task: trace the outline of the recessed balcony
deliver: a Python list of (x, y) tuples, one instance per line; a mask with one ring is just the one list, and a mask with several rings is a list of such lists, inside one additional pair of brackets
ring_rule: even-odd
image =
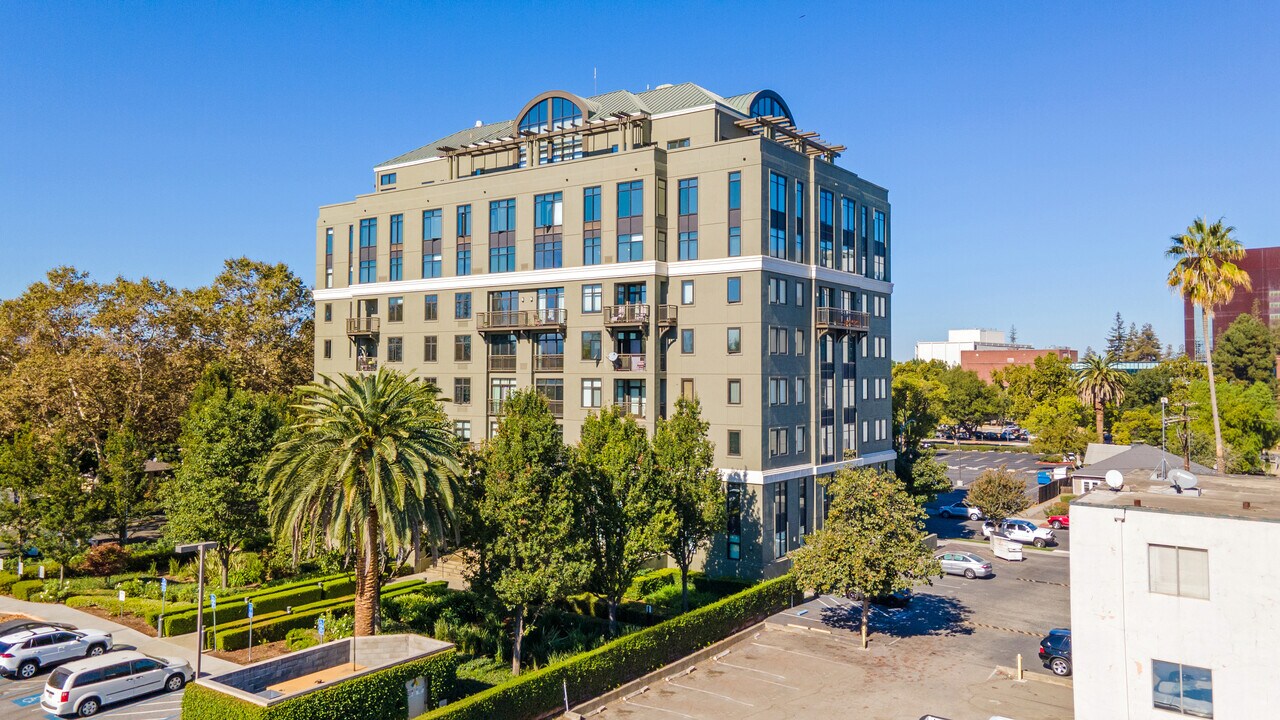
[(603, 306), (604, 326), (612, 328), (646, 328), (650, 322), (651, 310), (649, 304), (624, 304)]
[(378, 335), (380, 330), (380, 319), (377, 317), (357, 317), (346, 319), (346, 329), (348, 337), (370, 337)]

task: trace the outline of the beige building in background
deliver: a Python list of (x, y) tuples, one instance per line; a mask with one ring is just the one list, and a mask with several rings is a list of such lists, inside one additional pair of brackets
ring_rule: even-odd
[(891, 464), (889, 209), (887, 191), (834, 164), (842, 149), (797, 128), (785, 100), (769, 90), (724, 97), (689, 83), (638, 93), (619, 91), (586, 98), (555, 90), (531, 99), (508, 121), (468, 128), (375, 167), (373, 192), (320, 210), (317, 226), (316, 371), (328, 375), (392, 367), (438, 384), (459, 436), (477, 443), (494, 432), (506, 398), (516, 389), (533, 385), (547, 396), (571, 443), (588, 414), (610, 404), (621, 405), (651, 431), (682, 393), (699, 397), (728, 489), (729, 525), (704, 558), (708, 573), (759, 576), (783, 571), (787, 553), (823, 521), (823, 493), (815, 479), (844, 466)]

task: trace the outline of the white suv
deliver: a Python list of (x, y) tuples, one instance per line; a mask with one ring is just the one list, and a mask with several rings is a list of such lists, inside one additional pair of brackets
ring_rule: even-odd
[(0, 675), (10, 675), (25, 679), (31, 678), (42, 668), (77, 659), (101, 655), (112, 648), (113, 641), (111, 633), (95, 630), (70, 630), (48, 626), (25, 630), (0, 637)]
[[(1054, 531), (1048, 528), (1040, 528), (1030, 521), (1021, 519), (1005, 519), (1000, 526), (1000, 535), (1009, 539), (1026, 544), (1032, 544), (1037, 547), (1043, 548), (1050, 544), (1056, 544)], [(983, 523), (983, 535), (989, 537), (996, 532), (995, 525), (991, 520)]]

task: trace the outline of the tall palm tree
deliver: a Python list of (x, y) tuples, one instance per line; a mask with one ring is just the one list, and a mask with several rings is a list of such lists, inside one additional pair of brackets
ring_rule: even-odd
[(296, 419), (284, 441), (277, 445), (264, 463), (264, 477), (269, 491), (269, 519), (276, 532), (285, 534), (307, 522), (324, 534), (332, 546), (355, 551), (357, 582), (354, 631), (357, 636), (375, 634), (380, 628), (381, 548), (393, 553), (410, 547), (417, 532), (434, 548), (454, 526), (454, 505), (458, 444), (431, 385), (384, 368), (373, 375), (357, 376), (344, 375), (302, 387), (300, 402), (294, 406)]
[(1183, 297), (1200, 308), (1216, 450), (1216, 471), (1222, 475), (1225, 471), (1225, 452), (1217, 403), (1215, 378), (1212, 357), (1212, 337), (1210, 329), (1214, 308), (1230, 302), (1237, 288), (1252, 289), (1249, 274), (1234, 263), (1245, 256), (1245, 249), (1232, 235), (1236, 228), (1223, 225), (1222, 218), (1210, 225), (1206, 218), (1196, 218), (1183, 234), (1172, 236), (1172, 244), (1166, 252), (1166, 257), (1178, 259), (1168, 275), (1168, 287), (1179, 288)]
[(1082, 402), (1094, 408), (1096, 417), (1096, 427), (1099, 443), (1104, 442), (1104, 413), (1106, 404), (1119, 404), (1124, 398), (1124, 388), (1127, 378), (1123, 372), (1115, 367), (1112, 356), (1109, 352), (1106, 356), (1092, 355), (1084, 360), (1085, 367), (1075, 377), (1075, 387)]

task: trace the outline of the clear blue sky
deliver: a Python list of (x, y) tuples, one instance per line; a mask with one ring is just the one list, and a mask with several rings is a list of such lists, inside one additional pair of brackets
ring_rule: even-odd
[(1181, 344), (1181, 304), (1164, 288), (1166, 240), (1198, 214), (1225, 215), (1247, 247), (1280, 244), (1280, 82), (1280, 11), (1274, 3), (1091, 3), (713, 3), (445, 4), (19, 3), (0, 4), (0, 297), (12, 297), (56, 264), (73, 264), (101, 278), (147, 274), (183, 287), (207, 282), (230, 255), (286, 262), (312, 282), (316, 208), (370, 190), (372, 165), (479, 120), (509, 119), (528, 98), (548, 88), (592, 92), (592, 67), (598, 68), (600, 92), (691, 80), (725, 96), (767, 86), (788, 99), (799, 125), (849, 147), (840, 163), (890, 190), (894, 225), (894, 357), (908, 358), (917, 339), (941, 339), (948, 327), (1018, 327), (1021, 342), (1098, 347), (1115, 311), (1136, 322), (1153, 322), (1163, 341)]

